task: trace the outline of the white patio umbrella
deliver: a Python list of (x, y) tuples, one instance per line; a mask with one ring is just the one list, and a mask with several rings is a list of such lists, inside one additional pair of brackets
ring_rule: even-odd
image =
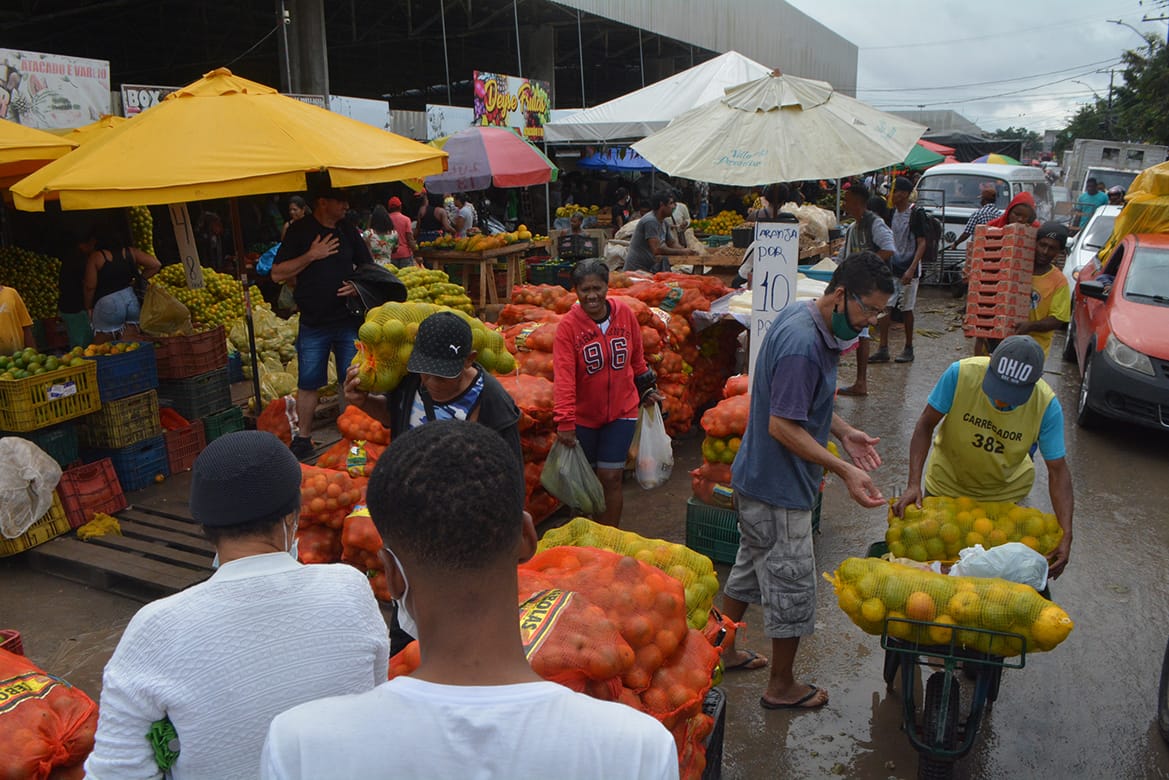
[(774, 73), (729, 89), (721, 98), (679, 115), (665, 128), (632, 145), (634, 150), (670, 176), (733, 186), (753, 186), (781, 182), (843, 177), (903, 162), (926, 127), (887, 113), (835, 91), (829, 83)]

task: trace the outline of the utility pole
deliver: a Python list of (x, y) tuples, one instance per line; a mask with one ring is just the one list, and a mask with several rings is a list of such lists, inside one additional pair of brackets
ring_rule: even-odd
[(1107, 126), (1110, 138), (1114, 135), (1113, 106), (1113, 88), (1115, 71), (1110, 68), (1109, 73), (1110, 76), (1107, 107)]

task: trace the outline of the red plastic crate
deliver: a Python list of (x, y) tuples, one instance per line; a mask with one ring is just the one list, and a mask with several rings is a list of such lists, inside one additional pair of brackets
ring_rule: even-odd
[(197, 421), (182, 428), (174, 430), (169, 430), (164, 433), (170, 474), (172, 475), (191, 468), (199, 454), (205, 448), (205, 438), (204, 427), (201, 422)]
[(71, 528), (76, 528), (90, 521), (96, 512), (111, 514), (125, 509), (128, 505), (111, 459), (105, 458), (94, 462), (74, 467), (63, 472), (58, 491)]
[(19, 631), (12, 629), (0, 629), (0, 649), (20, 655), (24, 655), (21, 636)]
[(975, 338), (976, 337), (996, 339), (1002, 339), (1015, 334), (1015, 328), (1020, 319), (998, 315), (982, 315), (968, 312), (963, 321), (964, 336)]
[(226, 367), (228, 360), (226, 342), (226, 332), (222, 325), (214, 329), (197, 334), (168, 337), (154, 337), (157, 349), (156, 358), (158, 379), (163, 380), (172, 380), (185, 379)]

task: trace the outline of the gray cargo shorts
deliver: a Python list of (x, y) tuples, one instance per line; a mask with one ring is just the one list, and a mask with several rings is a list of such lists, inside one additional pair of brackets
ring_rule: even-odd
[(727, 580), (724, 591), (727, 596), (742, 602), (762, 605), (764, 616), (764, 632), (768, 638), (779, 639), (800, 637), (812, 634), (815, 620), (816, 574), (811, 525), (812, 511), (781, 508), (739, 494), (735, 496), (739, 515), (740, 543), (735, 562)]

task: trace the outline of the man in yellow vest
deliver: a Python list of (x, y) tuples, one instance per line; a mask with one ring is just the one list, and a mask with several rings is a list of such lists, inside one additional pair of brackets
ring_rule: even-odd
[[(920, 507), (923, 495), (970, 497), (983, 501), (1021, 501), (1029, 495), (1034, 481), (1033, 451), (1037, 446), (1047, 465), (1050, 501), (1064, 534), (1060, 544), (1048, 557), (1051, 577), (1059, 577), (1068, 561), (1072, 539), (1073, 495), (1071, 475), (1065, 459), (1062, 407), (1048, 384), (1043, 380), (1044, 350), (1032, 337), (1017, 335), (1003, 340), (990, 357), (971, 357), (953, 363), (936, 384), (915, 427), (910, 446), (908, 487), (893, 508), (898, 517), (911, 502)], [(925, 470), (924, 494), (922, 487), (923, 466)], [(934, 447), (927, 462), (932, 437)]]

